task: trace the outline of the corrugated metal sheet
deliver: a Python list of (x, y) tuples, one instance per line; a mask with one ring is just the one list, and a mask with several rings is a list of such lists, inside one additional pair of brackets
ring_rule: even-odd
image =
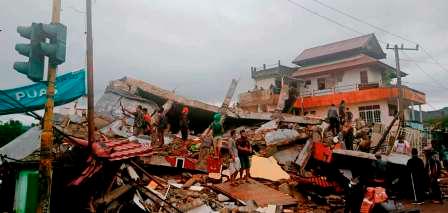
[[(41, 130), (39, 126), (35, 126), (26, 132), (15, 139), (4, 146), (0, 148), (0, 154), (2, 154), (14, 159), (22, 160), (23, 159), (38, 149), (39, 149), (40, 145), (40, 140)], [(1, 166), (1, 162), (0, 160), (0, 164)]]

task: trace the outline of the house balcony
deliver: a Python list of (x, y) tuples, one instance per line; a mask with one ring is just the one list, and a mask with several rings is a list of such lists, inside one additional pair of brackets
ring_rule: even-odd
[[(339, 103), (343, 100), (348, 104), (353, 104), (385, 100), (392, 102), (398, 97), (399, 91), (397, 87), (384, 85), (380, 82), (372, 82), (374, 83), (362, 84), (350, 84), (322, 90), (310, 89), (304, 89), (301, 94), (301, 98), (296, 101), (295, 107), (302, 108), (308, 108), (328, 106)], [(403, 85), (401, 89), (402, 93), (402, 98), (404, 106), (409, 105), (417, 105), (426, 103), (426, 95), (419, 91), (413, 89)]]

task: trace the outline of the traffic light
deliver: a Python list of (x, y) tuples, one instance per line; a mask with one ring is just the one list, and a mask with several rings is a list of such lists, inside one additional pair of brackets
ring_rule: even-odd
[(61, 64), (65, 62), (66, 50), (66, 33), (67, 29), (65, 25), (58, 23), (54, 24), (53, 23), (49, 24), (42, 24), (42, 29), (46, 37), (48, 37), (51, 43), (41, 42), (40, 47), (43, 53), (44, 54), (49, 57), (49, 63), (52, 65), (57, 65)]
[(44, 66), (45, 62), (44, 55), (40, 48), (40, 43), (45, 41), (45, 37), (42, 31), (42, 24), (33, 22), (31, 26), (18, 26), (17, 31), (21, 36), (30, 40), (30, 44), (16, 44), (15, 48), (20, 54), (25, 56), (29, 58), (27, 62), (14, 62), (14, 69), (23, 74), (27, 75), (27, 77), (33, 81), (43, 81)]

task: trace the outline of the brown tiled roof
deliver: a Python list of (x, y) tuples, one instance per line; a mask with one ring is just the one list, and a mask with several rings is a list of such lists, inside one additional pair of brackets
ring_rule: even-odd
[[(317, 59), (322, 57), (350, 51), (354, 50), (367, 51), (371, 51), (373, 50), (368, 50), (368, 42), (372, 39), (377, 43), (376, 38), (374, 34), (370, 34), (362, 36), (340, 41), (311, 48), (305, 50), (298, 56), (292, 62), (299, 65), (303, 65), (306, 61), (313, 60)], [(384, 53), (381, 48), (373, 51), (378, 51), (380, 56), (384, 57)]]
[[(376, 59), (371, 57), (364, 54), (360, 54), (352, 57), (340, 60), (322, 64), (312, 66), (304, 67), (299, 68), (296, 72), (291, 75), (294, 77), (301, 77), (330, 72), (334, 72), (351, 69), (361, 66), (377, 65), (383, 67), (394, 70), (394, 68)], [(402, 75), (406, 75), (406, 73), (402, 72)]]

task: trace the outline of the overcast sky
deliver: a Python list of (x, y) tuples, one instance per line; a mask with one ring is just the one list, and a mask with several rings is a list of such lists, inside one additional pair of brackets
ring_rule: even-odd
[[(103, 92), (108, 81), (128, 76), (146, 81), (167, 89), (175, 89), (179, 93), (188, 97), (213, 103), (221, 102), (232, 78), (240, 78), (239, 91), (247, 90), (253, 86), (253, 82), (250, 78), (250, 67), (264, 64), (274, 64), (279, 60), (288, 65), (303, 49), (361, 35), (337, 25), (297, 7), (286, 0), (229, 0), (223, 1), (207, 0), (93, 0), (93, 23), (95, 82), (95, 94), (98, 98)], [(448, 68), (448, 3), (444, 0), (395, 0), (358, 1), (344, 0), (319, 0), (366, 21), (417, 42), (444, 66)], [(13, 70), (12, 66), (15, 61), (25, 60), (14, 49), (14, 44), (25, 41), (16, 32), (16, 26), (21, 25), (28, 25), (32, 22), (50, 22), (51, 0), (2, 0), (0, 10), (0, 67), (2, 74), (0, 81), (0, 89), (7, 89), (31, 83), (24, 75)], [(426, 93), (429, 104), (425, 109), (441, 108), (448, 105), (448, 69), (444, 70), (437, 65), (422, 51), (408, 51), (402, 54), (402, 70), (411, 75), (402, 80), (414, 88)], [(62, 73), (85, 67), (85, 0), (63, 0), (61, 20), (68, 28), (67, 55), (66, 62), (58, 69)], [(353, 20), (322, 6), (311, 0), (293, 0), (312, 10), (365, 34), (375, 33), (378, 39), (384, 42), (397, 43), (413, 46), (413, 44), (399, 39)], [(393, 51), (385, 50), (388, 56), (387, 63), (394, 66)], [(422, 61), (418, 64), (427, 74), (418, 69), (414, 62), (404, 61), (408, 59)]]

